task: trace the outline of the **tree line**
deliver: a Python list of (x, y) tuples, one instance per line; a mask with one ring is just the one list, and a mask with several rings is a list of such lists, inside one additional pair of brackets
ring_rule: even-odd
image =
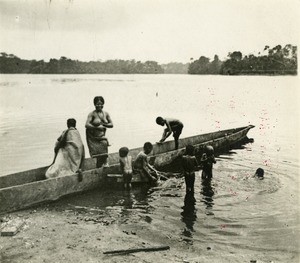
[(287, 43), (283, 48), (280, 44), (270, 49), (270, 46), (265, 46), (263, 52), (258, 54), (258, 57), (252, 54), (244, 56), (240, 51), (236, 51), (228, 53), (228, 58), (224, 61), (220, 61), (217, 55), (214, 56), (214, 60), (210, 62), (209, 58), (202, 56), (197, 60), (192, 59), (188, 69), (188, 74), (210, 74), (233, 75), (239, 75), (243, 74), (254, 75), (297, 75), (297, 47)]
[(8, 54), (4, 52), (0, 53), (0, 73), (17, 73), (40, 74), (164, 74), (209, 74), (232, 75), (248, 74), (257, 75), (297, 75), (297, 47), (287, 43), (283, 48), (280, 44), (272, 48), (269, 46), (265, 46), (264, 50), (256, 56), (252, 54), (244, 56), (240, 51), (236, 51), (228, 53), (228, 57), (222, 62), (216, 54), (211, 62), (208, 57), (202, 56), (197, 60), (191, 59), (190, 63), (181, 63), (173, 62), (166, 64), (159, 65), (156, 61), (148, 61), (144, 62), (133, 60), (120, 60), (94, 61), (84, 62), (67, 58), (63, 56), (58, 59), (51, 59), (47, 62), (43, 60), (24, 60), (12, 54)]
[(143, 63), (141, 61), (129, 60), (108, 60), (103, 62), (99, 61), (81, 62), (83, 61), (73, 60), (63, 56), (59, 59), (50, 59), (48, 63), (43, 60), (24, 60), (12, 54), (7, 54), (2, 51), (0, 58), (0, 73), (17, 73), (40, 74), (159, 74), (164, 73), (163, 69), (156, 61), (147, 61)]

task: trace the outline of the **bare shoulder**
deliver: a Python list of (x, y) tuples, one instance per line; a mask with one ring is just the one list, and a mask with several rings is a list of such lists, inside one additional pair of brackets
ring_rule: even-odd
[(109, 113), (107, 111), (103, 111), (103, 112), (105, 116), (109, 116)]
[(91, 112), (88, 114), (88, 117), (90, 117), (94, 115), (95, 114), (95, 110)]

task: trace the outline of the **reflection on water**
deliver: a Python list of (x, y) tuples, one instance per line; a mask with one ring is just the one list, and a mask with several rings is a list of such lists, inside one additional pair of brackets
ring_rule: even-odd
[(131, 192), (130, 191), (126, 191), (123, 196), (124, 196), (122, 201), (124, 201), (120, 204), (123, 206), (124, 210), (128, 209), (132, 209), (134, 204), (135, 195)]
[(150, 224), (152, 220), (151, 215), (153, 208), (149, 203), (150, 198), (147, 193), (148, 187), (136, 187), (131, 191), (95, 189), (95, 190), (75, 195), (68, 196), (58, 201), (48, 205), (48, 210), (65, 211), (74, 213), (77, 215), (84, 221), (92, 221), (96, 223), (101, 223), (105, 222), (105, 224), (118, 223), (125, 223), (130, 219), (131, 222), (138, 222), (140, 219)]
[(192, 238), (193, 237), (194, 227), (195, 222), (197, 218), (196, 209), (195, 207), (196, 201), (195, 197), (193, 192), (187, 192), (184, 199), (184, 206), (182, 207), (183, 211), (181, 213), (182, 218), (180, 219), (185, 223), (185, 227), (181, 234), (186, 237), (187, 237), (187, 239), (183, 238), (183, 240), (191, 244), (194, 242), (189, 238)]
[(202, 197), (201, 202), (203, 202), (206, 206), (206, 214), (209, 215), (214, 215), (214, 212), (213, 214), (212, 210), (214, 203), (213, 199), (214, 193), (214, 191), (211, 185), (211, 179), (202, 179), (201, 182), (201, 187), (202, 185), (201, 191)]

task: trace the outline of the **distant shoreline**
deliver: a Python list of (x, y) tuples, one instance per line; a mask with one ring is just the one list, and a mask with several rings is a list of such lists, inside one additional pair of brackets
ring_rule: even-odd
[(225, 74), (198, 74), (178, 73), (1, 73), (0, 71), (0, 75), (188, 75), (209, 76), (298, 76), (298, 72), (290, 73), (287, 72), (283, 73), (277, 73), (279, 74), (273, 73), (275, 74), (269, 73), (249, 73)]
[(31, 73), (5, 72), (6, 73), (0, 72), (0, 75), (195, 75), (202, 76), (200, 75), (206, 76), (210, 75), (211, 76), (295, 76), (299, 75), (297, 71), (294, 72), (290, 72), (272, 73), (265, 72), (263, 73), (257, 73), (253, 72), (245, 73), (223, 74), (208, 74), (210, 73), (204, 74), (198, 74), (178, 73)]
[(48, 63), (43, 60), (24, 60), (12, 54), (8, 54), (4, 52), (0, 52), (0, 74), (180, 74), (203, 75), (267, 75), (275, 76), (280, 75), (297, 75), (297, 47), (287, 43), (283, 48), (280, 44), (272, 48), (266, 45), (262, 53), (263, 55), (256, 56), (252, 54), (244, 56), (239, 50), (228, 54), (228, 58), (222, 62), (216, 54), (211, 62), (208, 57), (202, 56), (195, 60), (191, 57), (190, 62), (186, 63), (171, 62), (166, 64), (160, 64), (155, 61), (147, 61), (143, 62), (134, 60), (122, 60), (118, 59), (114, 60), (81, 62), (83, 61), (73, 60), (63, 56), (58, 59), (50, 59)]

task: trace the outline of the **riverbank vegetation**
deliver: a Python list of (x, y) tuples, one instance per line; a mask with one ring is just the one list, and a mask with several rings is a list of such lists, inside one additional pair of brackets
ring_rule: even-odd
[(160, 74), (164, 72), (161, 66), (156, 61), (147, 61), (143, 63), (141, 61), (129, 60), (108, 60), (103, 62), (101, 61), (94, 61), (84, 62), (67, 58), (63, 56), (59, 59), (50, 59), (48, 63), (43, 60), (24, 60), (12, 54), (1, 53), (0, 60), (0, 73), (18, 73), (41, 74)]
[(164, 74), (207, 74), (230, 75), (297, 75), (297, 47), (290, 44), (283, 46), (279, 45), (272, 48), (269, 46), (265, 46), (264, 50), (256, 56), (252, 54), (243, 56), (240, 51), (236, 51), (228, 53), (228, 57), (222, 62), (216, 54), (211, 62), (209, 57), (201, 56), (198, 60), (191, 59), (189, 63), (181, 63), (173, 62), (166, 64), (159, 65), (157, 61), (148, 61), (144, 62), (133, 60), (120, 60), (94, 61), (84, 62), (68, 58), (63, 56), (58, 59), (51, 59), (47, 62), (43, 60), (24, 60), (12, 54), (8, 54), (4, 52), (0, 53), (0, 73), (46, 74)]
[(289, 44), (284, 47), (278, 45), (272, 48), (265, 46), (264, 50), (256, 56), (252, 54), (243, 56), (243, 54), (239, 51), (235, 51), (228, 54), (228, 58), (224, 61), (220, 61), (218, 56), (216, 55), (211, 63), (209, 58), (202, 56), (197, 60), (192, 60), (189, 66), (188, 71), (189, 74), (210, 74), (233, 75), (297, 75), (297, 47)]

